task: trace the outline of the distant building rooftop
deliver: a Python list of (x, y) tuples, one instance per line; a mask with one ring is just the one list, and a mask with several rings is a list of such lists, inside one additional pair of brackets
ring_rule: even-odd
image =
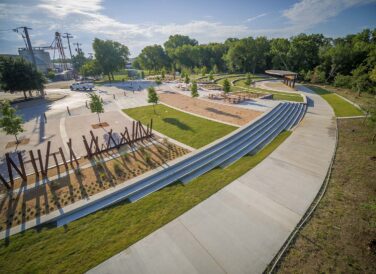
[(268, 74), (278, 76), (293, 76), (297, 75), (297, 73), (289, 71), (281, 70), (266, 70), (265, 73)]

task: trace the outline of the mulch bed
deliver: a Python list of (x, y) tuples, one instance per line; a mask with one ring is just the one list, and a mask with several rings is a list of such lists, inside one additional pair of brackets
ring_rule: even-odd
[(21, 145), (25, 145), (29, 143), (30, 139), (28, 138), (23, 138), (25, 139), (21, 139), (18, 143), (16, 141), (8, 142), (5, 148), (9, 148), (14, 147)]
[(106, 122), (100, 122), (102, 123), (94, 124), (91, 125), (93, 129), (104, 128), (102, 127), (107, 127), (110, 125)]

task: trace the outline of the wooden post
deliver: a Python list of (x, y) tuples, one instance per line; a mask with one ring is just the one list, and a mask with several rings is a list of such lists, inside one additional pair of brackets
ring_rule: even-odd
[(26, 181), (27, 179), (26, 172), (25, 170), (23, 158), (21, 152), (19, 152), (17, 153), (19, 162), (23, 176), (22, 174), (21, 177), (24, 178), (22, 179)]
[(45, 166), (44, 171), (46, 175), (47, 173), (49, 161), (50, 151), (51, 141), (48, 141), (47, 146), (47, 150), (45, 160), (46, 158), (45, 162)]
[(132, 121), (132, 143), (134, 141), (134, 137), (135, 127), (135, 121)]
[(29, 152), (32, 164), (32, 165), (37, 176), (39, 176), (39, 174), (35, 159), (33, 152), (33, 151), (30, 150)]
[(8, 183), (0, 173), (0, 179), (8, 190), (9, 189), (11, 188), (9, 184)]
[(45, 113), (44, 112), (44, 118), (46, 124), (47, 122), (47, 118)]
[(7, 168), (10, 181), (13, 185), (13, 182), (14, 184), (13, 177), (12, 169), (9, 157), (9, 153), (4, 154), (6, 155)]
[(143, 135), (145, 136), (140, 135), (143, 137), (147, 138), (148, 136), (148, 131), (146, 131), (144, 127), (141, 123), (142, 122), (139, 122), (141, 133), (145, 134)]
[(9, 153), (5, 153), (6, 157), (8, 172), (10, 176), (12, 183), (15, 181), (13, 181), (13, 177), (12, 166), (20, 176), (25, 180), (26, 180), (26, 174), (20, 170), (14, 162), (9, 155)]
[(135, 129), (134, 140), (137, 140), (138, 138), (138, 122), (135, 122)]
[(69, 146), (70, 158), (70, 162), (73, 167), (72, 160), (73, 162), (73, 158), (74, 159), (76, 163), (77, 166), (79, 166), (79, 164), (75, 154), (72, 147), (72, 142), (71, 138), (69, 138), (69, 142), (67, 142), (68, 148)]
[(83, 134), (82, 136), (85, 147), (87, 151), (87, 157), (90, 158), (92, 157), (91, 149), (88, 144), (85, 136)]
[(41, 152), (39, 148), (38, 151), (37, 149), (39, 163), (40, 167), (40, 171), (43, 177), (44, 176), (46, 175), (45, 172), (43, 165)]
[(71, 115), (68, 105), (67, 107), (67, 111), (70, 116), (71, 116)]
[(96, 147), (95, 151), (97, 152), (95, 153), (100, 153), (101, 151), (98, 141), (98, 137), (94, 135), (92, 131), (90, 131), (90, 136), (91, 134), (92, 140), (93, 140)]
[(64, 153), (61, 147), (59, 147), (59, 151), (65, 167), (68, 172), (68, 166), (65, 158)]
[(56, 167), (58, 171), (59, 174), (60, 172), (60, 170), (58, 162), (55, 151), (54, 153), (52, 153), (55, 163)]

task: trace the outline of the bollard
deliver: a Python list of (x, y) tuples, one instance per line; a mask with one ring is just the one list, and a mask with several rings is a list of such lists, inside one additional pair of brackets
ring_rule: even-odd
[(69, 115), (71, 115), (68, 105), (67, 107), (67, 111)]
[(116, 98), (114, 93), (113, 96), (114, 101)]
[(124, 92), (124, 96), (126, 96), (125, 90)]
[(89, 108), (86, 100), (85, 102), (86, 108)]

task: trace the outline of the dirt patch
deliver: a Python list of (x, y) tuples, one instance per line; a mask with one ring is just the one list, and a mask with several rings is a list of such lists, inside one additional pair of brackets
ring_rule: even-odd
[(105, 162), (100, 158), (96, 158), (92, 160), (93, 166), (85, 169), (81, 169), (65, 177), (52, 181), (48, 184), (30, 190), (26, 192), (14, 193), (4, 195), (0, 200), (0, 231), (44, 215), (78, 201), (115, 186), (164, 164), (189, 152), (188, 150), (177, 146), (174, 144), (164, 141), (148, 146), (144, 146), (140, 143), (138, 149), (133, 152), (121, 154), (121, 157)]
[(100, 122), (102, 123), (94, 124), (91, 125), (93, 129), (104, 128), (102, 127), (107, 127), (110, 125), (106, 122)]
[(25, 145), (29, 143), (30, 139), (29, 138), (26, 138), (19, 140), (18, 144), (16, 141), (9, 142), (7, 143), (5, 148), (9, 148), (18, 146), (23, 145)]
[(262, 114), (262, 112), (240, 108), (229, 106), (223, 104), (213, 103), (208, 101), (190, 97), (176, 93), (169, 92), (167, 93), (160, 93), (159, 95), (161, 102), (166, 103), (166, 104), (188, 112), (193, 113), (221, 121), (233, 124), (239, 125), (243, 125), (249, 122), (257, 117)]
[(76, 81), (72, 80), (68, 80), (70, 81), (62, 81), (52, 82), (45, 85), (47, 87), (45, 88), (54, 89), (59, 89), (57, 88), (64, 89), (69, 89), (71, 84), (72, 84)]

